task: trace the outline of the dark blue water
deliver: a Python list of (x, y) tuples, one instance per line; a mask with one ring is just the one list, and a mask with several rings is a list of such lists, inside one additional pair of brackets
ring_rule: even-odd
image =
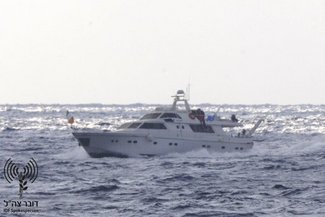
[[(3, 167), (8, 157), (23, 165), (32, 157), (37, 161), (39, 168), (39, 175), (35, 183), (29, 183), (29, 188), (23, 195), (24, 200), (38, 200), (40, 212), (36, 216), (248, 216), (325, 216), (325, 106), (307, 105), (284, 106), (272, 105), (247, 106), (233, 105), (221, 106), (220, 115), (227, 116), (236, 113), (249, 129), (260, 117), (266, 120), (257, 131), (257, 137), (265, 138), (264, 142), (256, 143), (253, 149), (246, 153), (209, 153), (204, 150), (182, 154), (171, 154), (167, 156), (148, 158), (105, 158), (95, 159), (88, 157), (71, 134), (71, 129), (66, 125), (65, 113), (67, 109), (76, 117), (75, 126), (79, 128), (111, 129), (124, 122), (134, 120), (155, 107), (146, 105), (111, 106), (107, 105), (0, 105), (0, 135), (1, 177), (0, 182), (1, 208), (0, 216), (20, 216), (16, 214), (3, 212), (5, 199), (19, 200), (18, 191), (18, 182), (9, 184), (3, 177)], [(205, 105), (203, 109), (212, 112), (217, 110), (219, 106)]]

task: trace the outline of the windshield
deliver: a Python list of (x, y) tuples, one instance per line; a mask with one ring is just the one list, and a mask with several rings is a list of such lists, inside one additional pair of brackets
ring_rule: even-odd
[(145, 115), (139, 120), (150, 119), (154, 119), (158, 118), (161, 114), (162, 113), (150, 113)]
[(134, 128), (132, 129), (137, 128), (138, 128), (138, 126), (142, 123), (140, 122), (136, 122), (134, 123), (133, 123), (127, 127), (130, 128)]
[(165, 113), (159, 118), (176, 118), (181, 119), (181, 118), (178, 114), (174, 113)]
[(128, 127), (131, 123), (127, 122), (129, 123), (125, 123), (119, 126), (118, 129), (124, 129)]

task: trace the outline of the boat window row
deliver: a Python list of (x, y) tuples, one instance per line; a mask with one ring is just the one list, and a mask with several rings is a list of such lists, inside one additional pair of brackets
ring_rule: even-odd
[[(137, 129), (135, 128), (144, 129), (167, 129), (165, 125), (162, 123), (153, 123), (147, 122), (143, 123), (139, 122), (135, 122), (128, 125), (127, 128), (132, 129)], [(192, 131), (196, 133), (215, 133), (213, 129), (210, 125), (195, 124), (191, 124), (189, 125)], [(179, 129), (180, 128), (179, 125), (175, 126)], [(184, 129), (184, 126), (182, 126), (182, 129)]]
[(158, 117), (163, 119), (168, 118), (173, 118), (182, 119), (178, 114), (174, 113), (150, 113), (145, 115), (139, 120), (152, 119), (157, 119)]
[(147, 123), (149, 122), (143, 123), (139, 122), (135, 122), (130, 124), (129, 124), (127, 128), (132, 129), (140, 128), (141, 129), (167, 129), (165, 125), (162, 123)]
[(165, 125), (161, 123), (143, 123), (140, 127), (140, 129), (167, 129)]
[(191, 124), (189, 125), (193, 132), (200, 133), (214, 133), (214, 131), (210, 125), (195, 124)]

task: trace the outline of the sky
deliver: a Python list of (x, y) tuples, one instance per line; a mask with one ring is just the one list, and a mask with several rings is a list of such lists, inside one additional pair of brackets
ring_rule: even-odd
[(0, 0), (0, 104), (29, 103), (92, 103), (115, 104), (144, 103), (170, 103), (172, 95), (179, 89), (185, 89), (189, 83), (191, 87), (190, 103), (233, 104), (325, 104), (325, 1), (321, 0), (199, 0), (195, 1), (191, 0), (87, 0), (31, 0)]

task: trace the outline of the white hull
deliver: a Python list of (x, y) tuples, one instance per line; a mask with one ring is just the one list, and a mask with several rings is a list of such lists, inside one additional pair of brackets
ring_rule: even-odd
[(252, 138), (229, 137), (227, 138), (223, 137), (217, 138), (199, 138), (171, 137), (166, 138), (160, 135), (155, 137), (144, 134), (139, 134), (111, 132), (74, 132), (73, 135), (78, 139), (79, 143), (91, 157), (97, 157), (111, 156), (122, 157), (133, 157), (148, 156), (165, 155), (171, 153), (183, 153), (195, 150), (205, 149), (212, 152), (222, 152), (241, 151), (245, 151), (252, 148), (253, 144)]
[[(95, 157), (109, 156), (130, 157), (165, 155), (171, 153), (183, 153), (198, 150), (205, 149), (210, 152), (220, 152), (245, 151), (252, 148), (253, 144), (253, 139), (252, 135), (260, 124), (261, 120), (257, 122), (253, 128), (247, 132), (244, 128), (236, 137), (222, 129), (225, 128), (242, 127), (242, 125), (233, 114), (230, 119), (222, 119), (215, 114), (206, 118), (204, 112), (200, 109), (191, 110), (190, 106), (185, 98), (185, 92), (180, 90), (174, 97), (174, 102), (170, 108), (156, 108), (155, 111), (144, 115), (143, 117), (136, 121), (123, 124), (116, 131), (110, 132), (105, 132), (101, 131), (97, 132), (74, 132), (73, 135), (78, 139), (79, 143), (86, 151), (90, 156)], [(185, 110), (177, 107), (177, 102), (184, 102)]]

